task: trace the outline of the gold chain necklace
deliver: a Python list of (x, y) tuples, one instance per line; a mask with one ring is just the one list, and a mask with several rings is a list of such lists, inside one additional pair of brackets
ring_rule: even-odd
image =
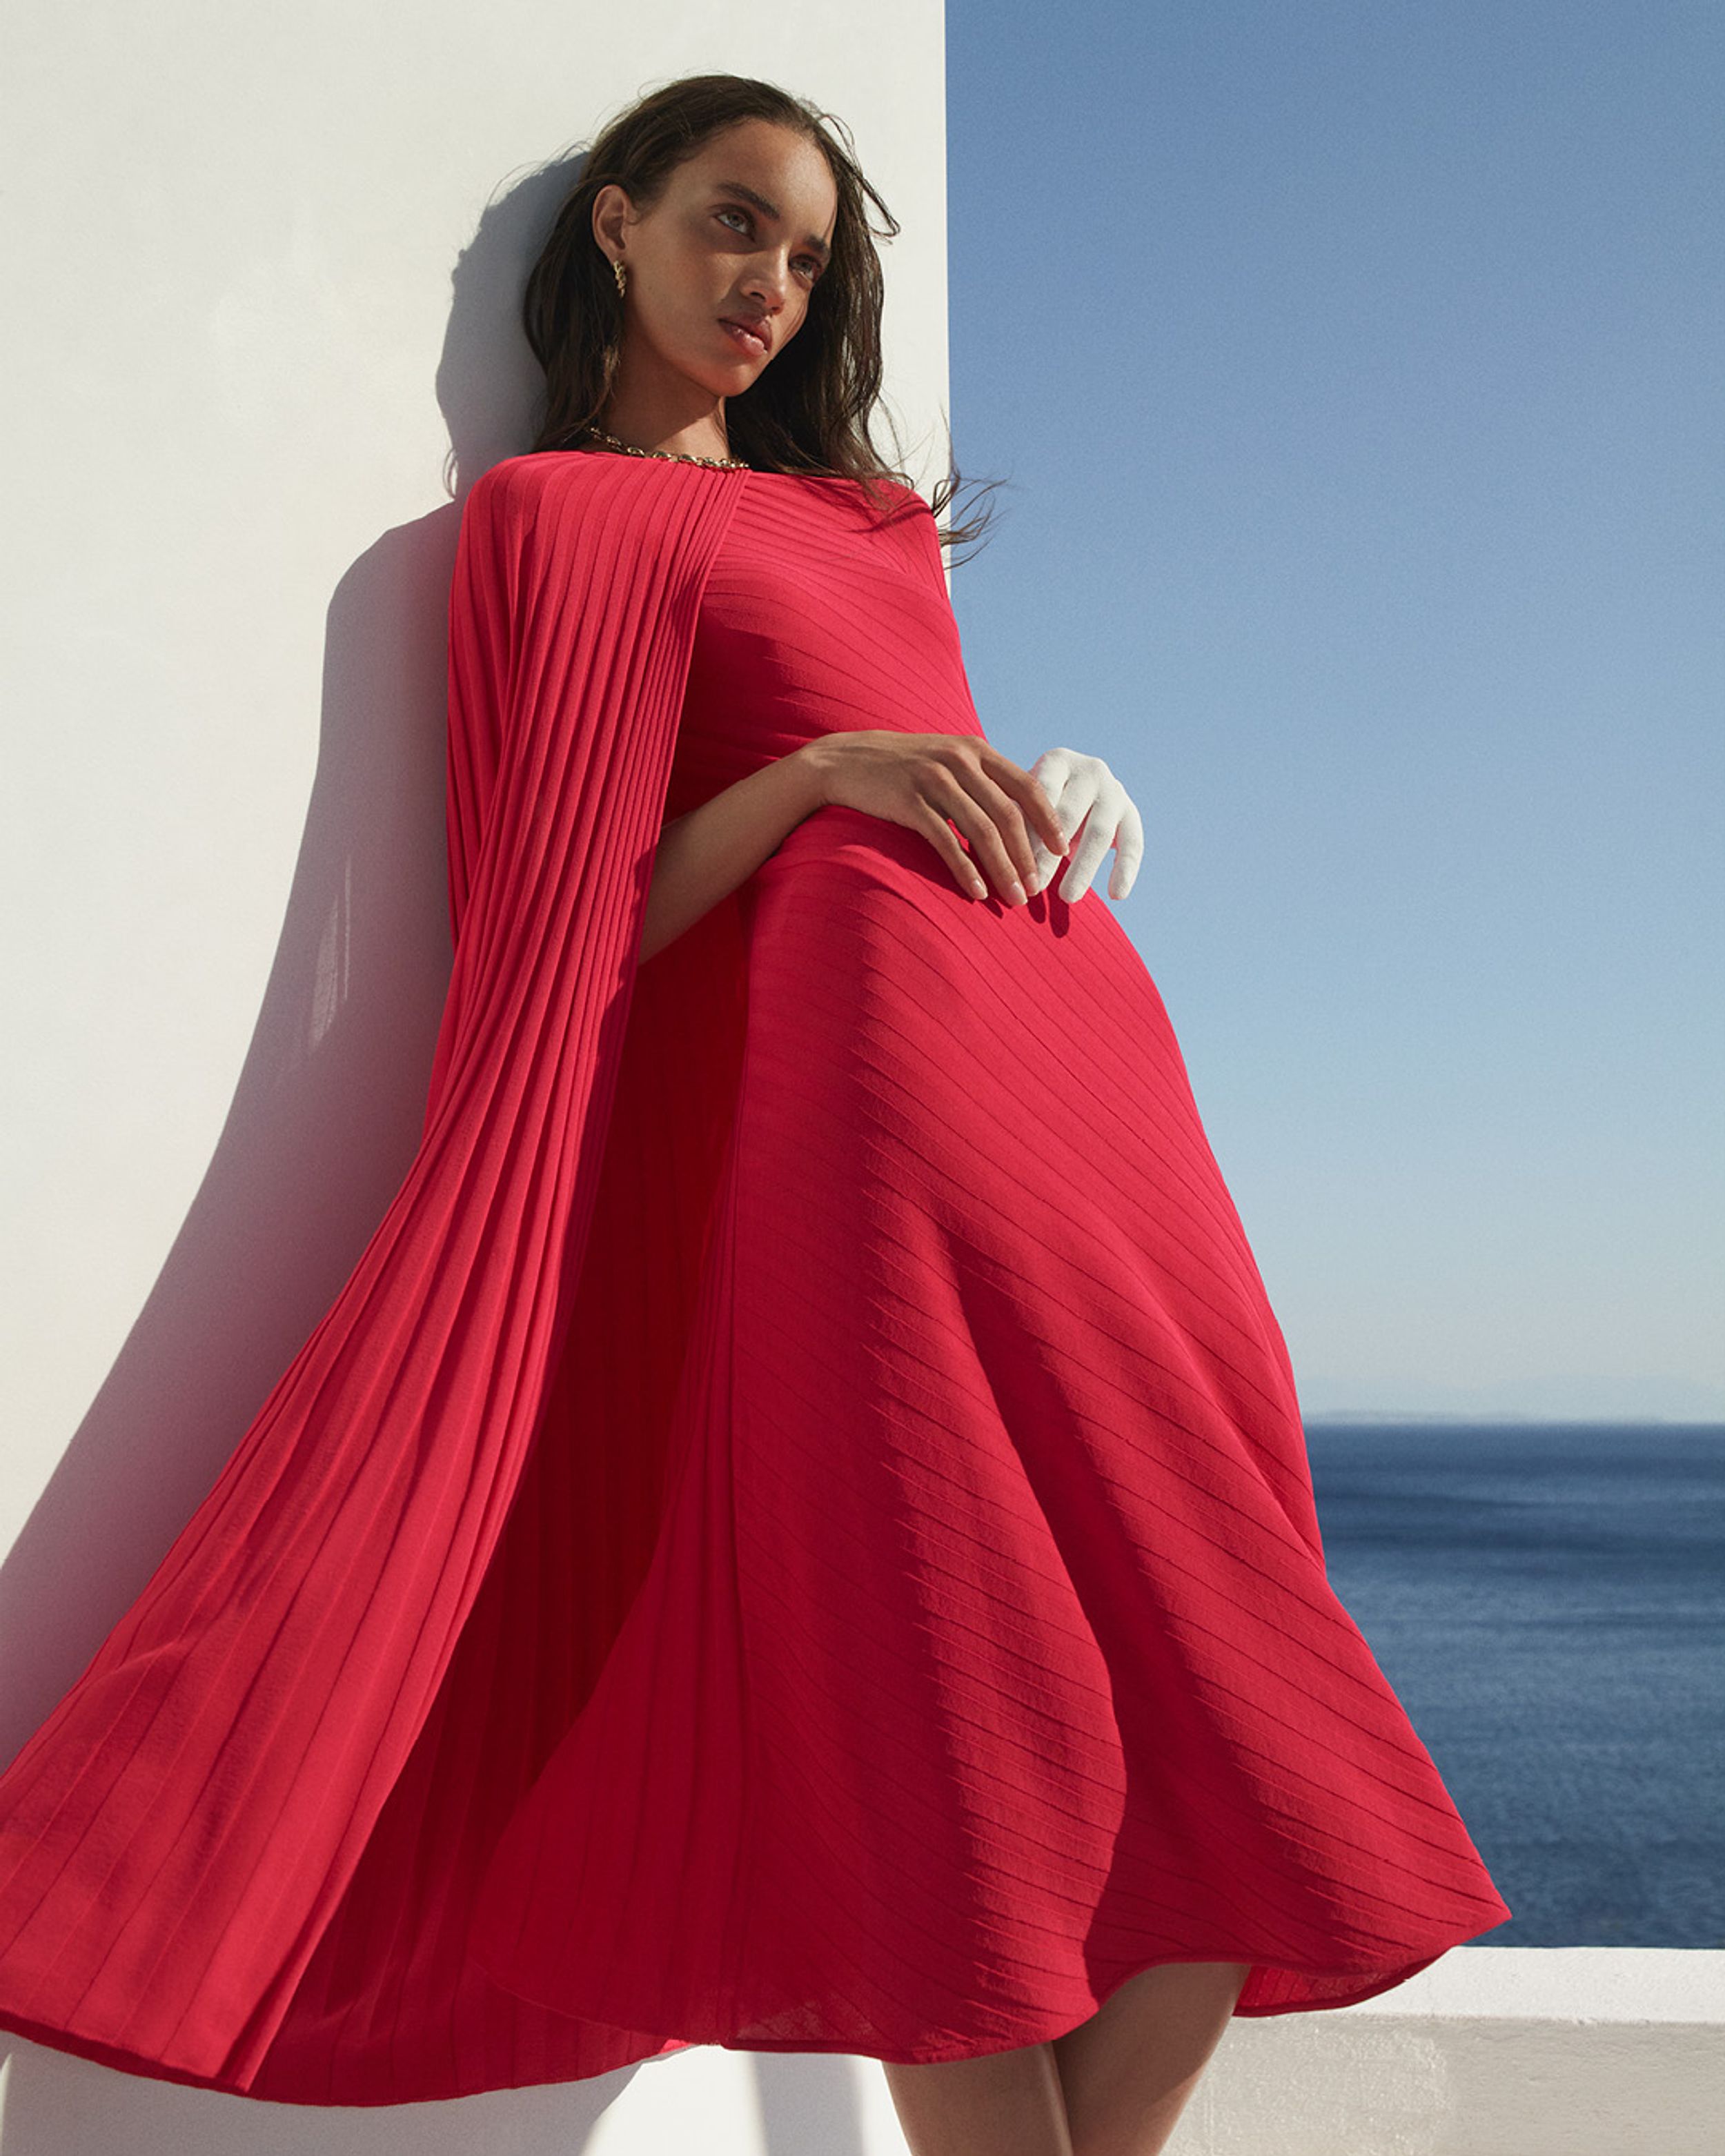
[(748, 470), (752, 469), (743, 460), (705, 457), (688, 453), (642, 449), (627, 444), (594, 425), (588, 425), (583, 433), (594, 437), (614, 449), (624, 454), (686, 462), (716, 469)]

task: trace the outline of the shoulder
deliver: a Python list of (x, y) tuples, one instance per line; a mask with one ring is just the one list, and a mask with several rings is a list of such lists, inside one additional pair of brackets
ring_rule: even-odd
[(688, 485), (698, 466), (598, 452), (540, 449), (507, 456), (483, 472), (468, 493), (468, 502), (532, 506), (547, 499), (588, 494), (650, 495)]
[(912, 511), (919, 510), (932, 518), (932, 511), (923, 495), (915, 487), (890, 475), (881, 474), (875, 476), (875, 483), (891, 501), (896, 511)]
[(463, 513), (485, 516), (532, 509), (550, 493), (564, 494), (589, 484), (595, 476), (593, 468), (603, 463), (622, 461), (567, 451), (522, 453), (505, 458), (483, 471), (465, 495)]
[(906, 545), (915, 552), (933, 560), (938, 567), (943, 565), (937, 518), (927, 498), (914, 486), (895, 479), (883, 478), (880, 483), (886, 491), (891, 504), (886, 518), (887, 528), (904, 533)]
[(557, 542), (579, 542), (579, 535), (603, 533), (607, 544), (672, 542), (702, 526), (704, 511), (729, 476), (686, 465), (598, 453), (549, 450), (528, 452), (505, 458), (483, 472), (467, 493), (461, 511), (463, 526), (481, 529), (510, 543), (539, 542), (548, 531)]
[(761, 476), (792, 481), (813, 499), (825, 499), (849, 509), (859, 505), (878, 513), (883, 510), (896, 519), (901, 513), (918, 511), (932, 518), (933, 511), (917, 489), (883, 469), (854, 475), (824, 470), (762, 468)]
[(860, 507), (864, 526), (878, 532), (883, 542), (919, 554), (932, 551), (937, 555), (939, 545), (936, 518), (929, 502), (915, 486), (889, 474), (880, 472), (847, 483), (852, 501)]

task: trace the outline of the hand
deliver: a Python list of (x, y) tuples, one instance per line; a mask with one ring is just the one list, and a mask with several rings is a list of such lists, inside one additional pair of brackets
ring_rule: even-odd
[[(820, 804), (850, 807), (895, 821), (926, 836), (948, 865), (961, 889), (978, 898), (988, 896), (983, 869), (1008, 903), (1026, 903), (1038, 862), (1030, 833), (1033, 828), (1063, 855), (1067, 836), (1041, 783), (979, 736), (864, 730), (821, 735), (795, 752), (809, 762)], [(966, 854), (952, 824), (969, 844)]]
[[(1071, 903), (1085, 896), (1106, 852), (1113, 844), (1117, 854), (1108, 886), (1108, 895), (1117, 901), (1129, 895), (1143, 855), (1143, 829), (1138, 809), (1105, 761), (1060, 747), (1040, 755), (1031, 770), (1054, 804), (1064, 830), (1076, 832), (1083, 826), (1057, 896)], [(1041, 889), (1059, 866), (1059, 857), (1037, 845), (1033, 889)]]

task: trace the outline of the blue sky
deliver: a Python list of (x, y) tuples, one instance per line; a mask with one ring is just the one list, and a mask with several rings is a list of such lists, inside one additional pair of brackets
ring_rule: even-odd
[(1180, 1038), (1203, 1116), (1287, 1336), (1307, 1415), (1369, 1409), (1725, 1417), (1724, 1065), (1725, 396), (1720, 274), (1725, 7), (1300, 0), (1024, 8), (947, 0), (952, 434), (963, 475), (1002, 478), (994, 538), (955, 574), (954, 593), (977, 706), (992, 739), (1024, 763), (1057, 742), (1106, 757), (1144, 814), (1147, 860), (1119, 916), (1156, 978)]

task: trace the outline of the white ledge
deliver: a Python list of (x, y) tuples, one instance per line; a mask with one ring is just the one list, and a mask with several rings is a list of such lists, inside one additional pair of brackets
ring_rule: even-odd
[(1457, 1948), (1405, 1984), (1349, 2008), (1232, 2022), (1167, 2148), (1170, 2156), (1722, 2156), (1725, 2145), (1725, 1951), (1645, 1948)]
[[(1725, 1950), (1461, 1948), (1397, 1989), (1350, 2007), (1231, 2020), (1171, 2140), (1167, 2156), (1701, 2156), (1725, 2152)], [(147, 2081), (17, 2040), (0, 2037), (0, 2156), (80, 2156), (116, 2148), (149, 2156), (463, 2156), (479, 2147), (518, 2156), (905, 2156), (905, 2145), (878, 2062), (838, 2055), (752, 2053), (700, 2046), (583, 2083), (545, 2086), (382, 2110), (284, 2107)]]
[(1598, 2022), (1725, 2024), (1725, 1951), (1579, 1947), (1545, 1948), (1456, 1948), (1400, 1987), (1338, 2011), (1350, 2018), (1409, 2015)]

